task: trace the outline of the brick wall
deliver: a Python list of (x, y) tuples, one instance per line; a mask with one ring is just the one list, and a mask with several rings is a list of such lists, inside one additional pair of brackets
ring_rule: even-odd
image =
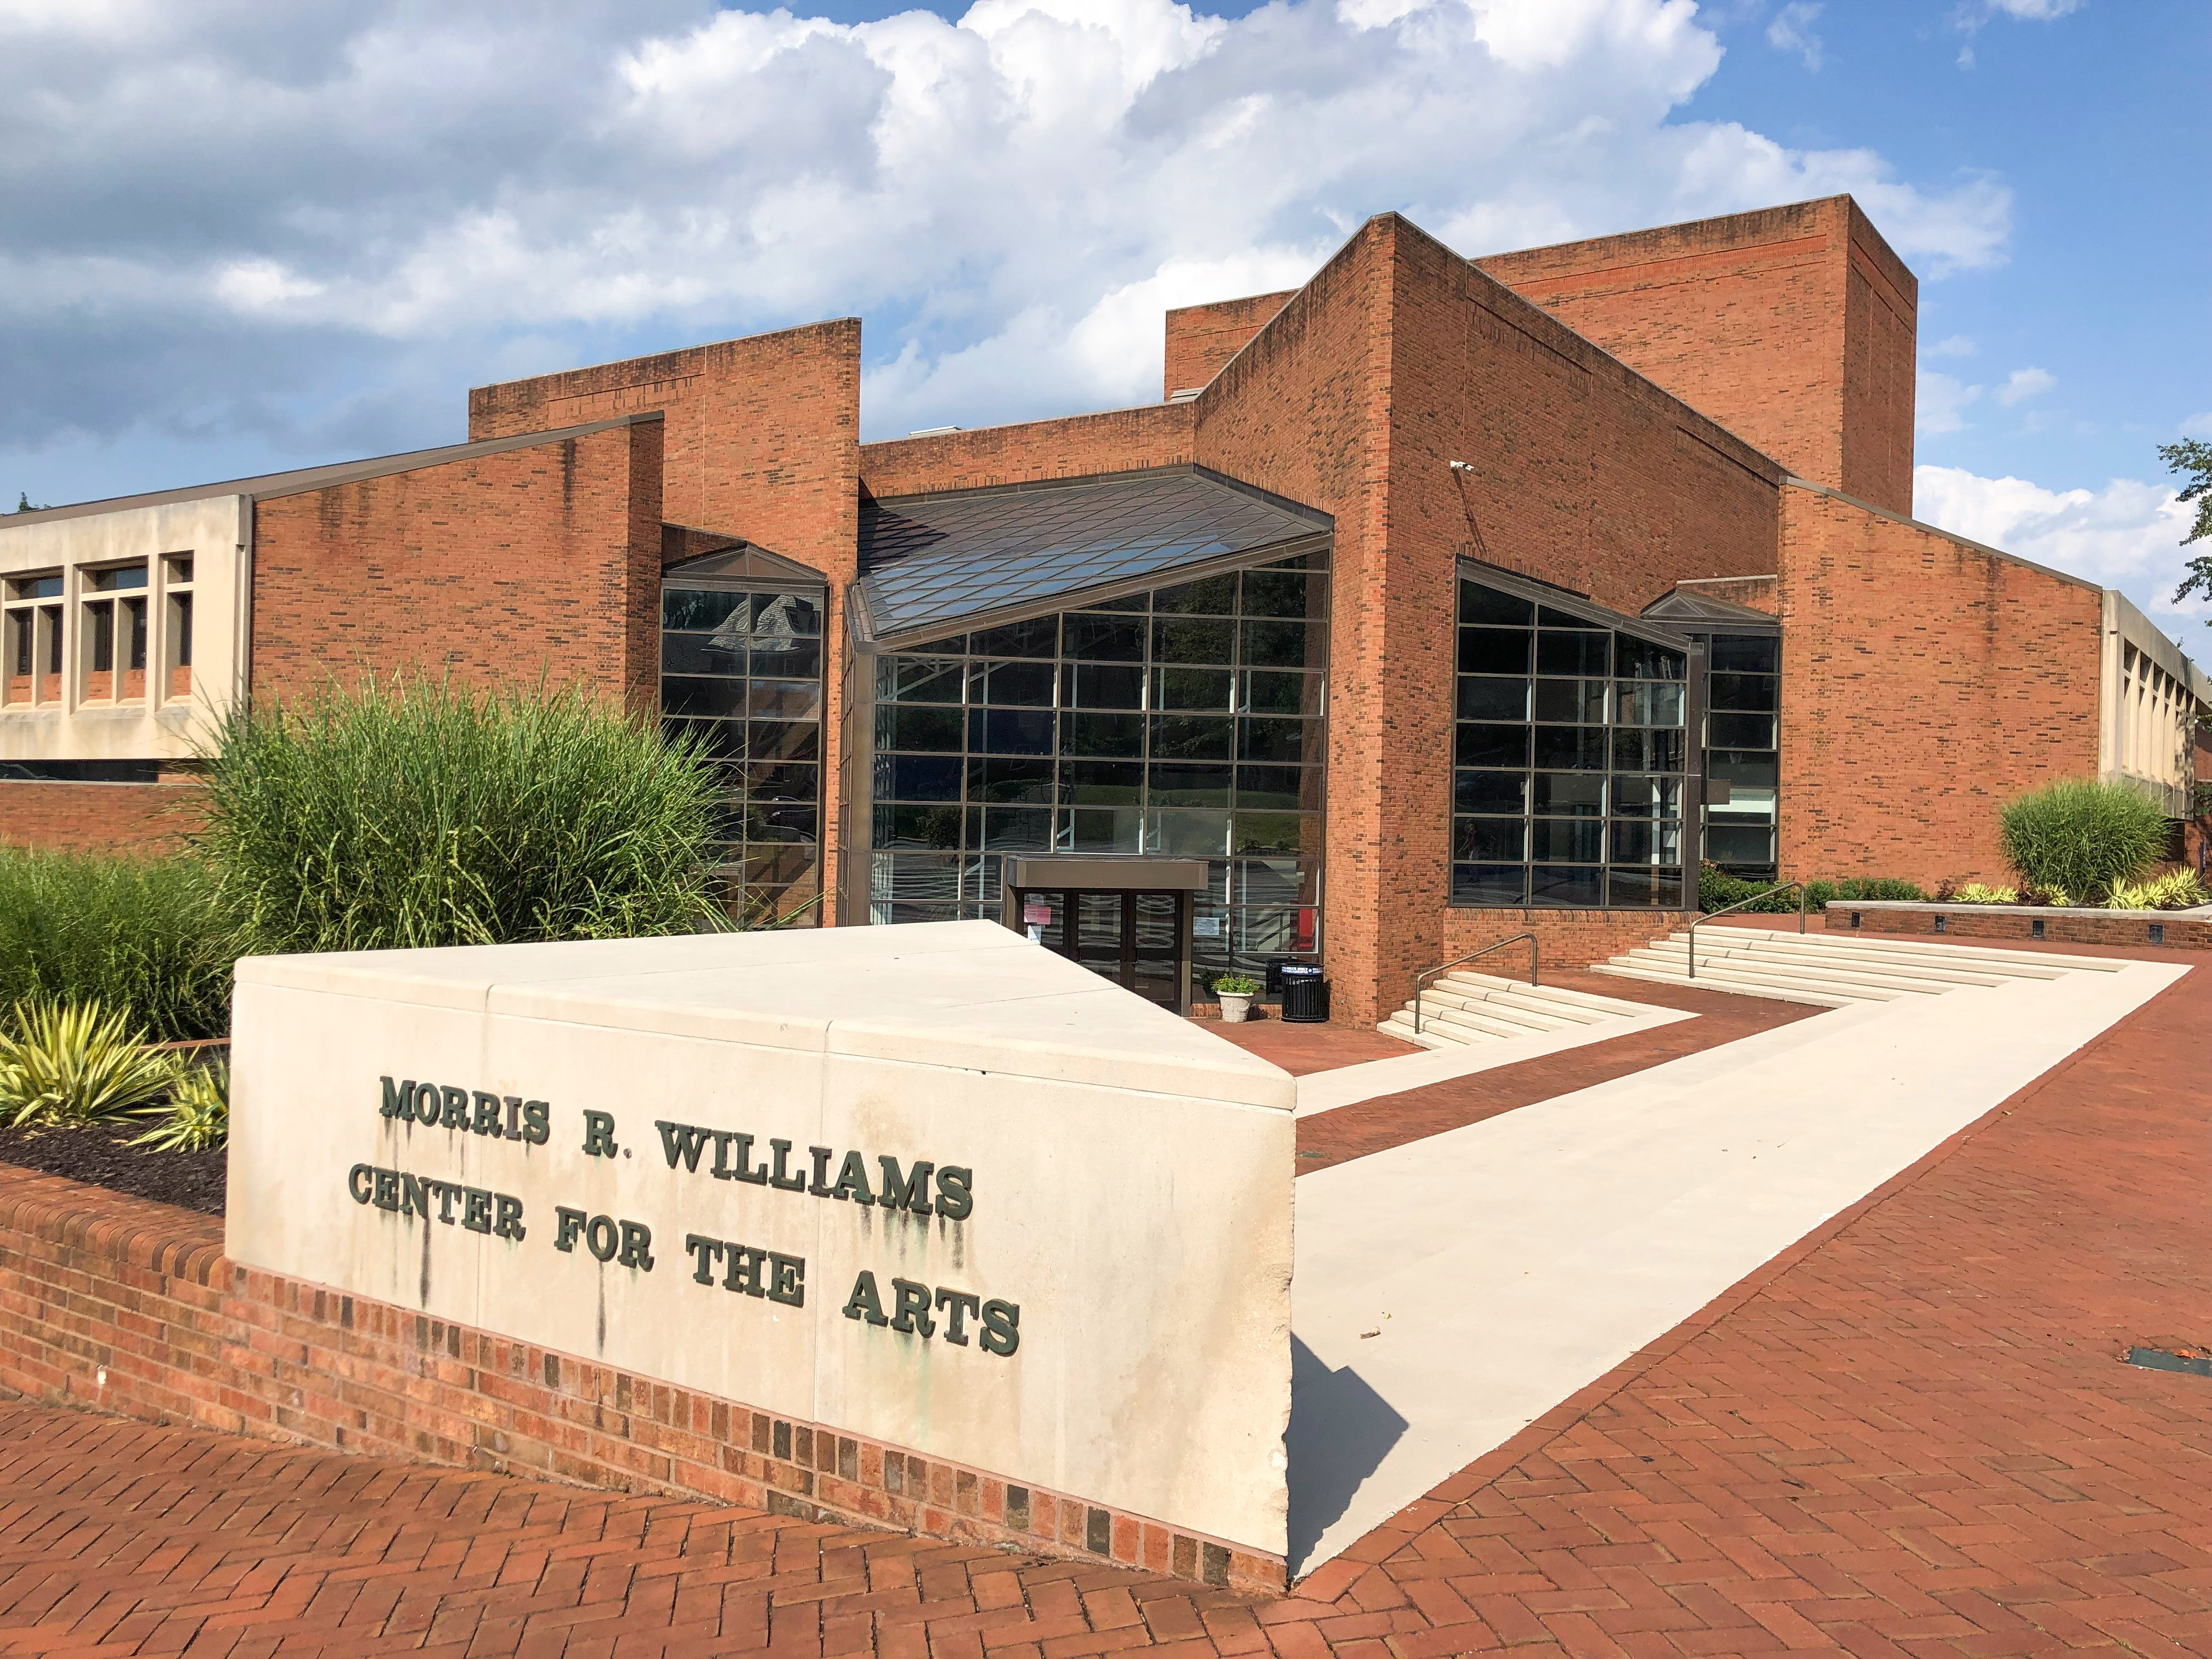
[(1165, 313), (1164, 398), (1180, 390), (1202, 388), (1294, 295), (1291, 290), (1170, 310)]
[(1772, 616), (1777, 613), (1778, 604), (1778, 578), (1773, 575), (1765, 576), (1689, 580), (1678, 583), (1677, 587), (1692, 594), (1732, 603)]
[(1997, 843), (1997, 812), (2007, 799), (2050, 781), (2095, 775), (2098, 763), (2100, 590), (1826, 491), (1794, 484), (1784, 490), (1780, 599), (1782, 635), (1781, 865), (1785, 876), (1890, 875), (1930, 884), (1948, 877), (2001, 880), (2008, 872)]
[[(1414, 974), (1475, 943), (1520, 928), (1521, 913), (1459, 912), (1448, 906), (1449, 770), (1457, 557), (1463, 554), (1575, 589), (1631, 614), (1686, 577), (1772, 572), (1779, 468), (1607, 356), (1403, 220), (1376, 220), (1247, 347), (1196, 402), (1200, 461), (1335, 514), (1327, 922), (1337, 1018), (1364, 1024), (1396, 1006)], [(1581, 929), (1551, 913), (1528, 921), (1553, 935), (1565, 961), (1591, 939), (1589, 961), (1667, 930), (1666, 916), (1637, 914)]]
[(574, 438), (417, 469), (256, 503), (250, 688), (254, 699), (302, 694), (335, 677), (407, 668), (453, 675), (464, 683), (583, 682), (639, 708), (652, 706), (658, 670), (656, 581), (660, 544), (660, 422), (642, 421)]
[(2116, 947), (2149, 946), (2153, 927), (2160, 929), (2160, 945), (2171, 949), (2212, 949), (2212, 920), (2200, 914), (2133, 912), (2122, 915), (2082, 915), (2052, 908), (2038, 915), (2008, 907), (1866, 907), (1839, 902), (1828, 905), (1829, 930), (1933, 938), (1940, 933), (1946, 938), (2032, 939), (2039, 921), (2045, 942), (2088, 944)]
[(0, 781), (0, 842), (58, 850), (112, 852), (174, 850), (196, 821), (197, 787), (185, 781), (143, 785)]
[(1903, 514), (1911, 512), (1917, 282), (1848, 196), (1488, 258), (1480, 266), (1638, 371), (1802, 476)]
[(690, 1495), (810, 1518), (848, 1520), (1034, 1553), (1114, 1561), (1249, 1591), (1281, 1591), (1285, 1563), (1052, 1492), (668, 1385), (592, 1362), (244, 1267), (223, 1257), (221, 1220), (0, 1164), (0, 1388), (40, 1401), (386, 1457), (559, 1480), (599, 1488)]
[(860, 482), (877, 498), (1115, 472), (1188, 463), (1194, 459), (1194, 409), (1188, 404), (1158, 405), (872, 443), (861, 447), (860, 457)]
[[(824, 628), (823, 777), (839, 776), (846, 682), (844, 592), (857, 574), (860, 320), (844, 318), (770, 333), (471, 390), (469, 428), (472, 439), (507, 435), (647, 410), (662, 410), (665, 422), (662, 505), (667, 521), (745, 539), (823, 574), (830, 587)], [(837, 822), (832, 799), (825, 801), (825, 824)]]

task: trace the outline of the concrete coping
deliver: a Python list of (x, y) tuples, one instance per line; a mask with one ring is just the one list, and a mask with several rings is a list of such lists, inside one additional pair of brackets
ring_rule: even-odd
[(1826, 911), (1885, 911), (1957, 914), (1984, 914), (2037, 917), (2062, 917), (2144, 921), (2183, 920), (2212, 921), (2212, 904), (2175, 910), (1983, 903), (1963, 901), (1875, 901), (1837, 899), (1826, 902)]

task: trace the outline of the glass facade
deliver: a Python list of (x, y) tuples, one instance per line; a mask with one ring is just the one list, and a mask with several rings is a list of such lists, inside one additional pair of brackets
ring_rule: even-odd
[(1689, 767), (1688, 653), (1463, 574), (1460, 580), (1451, 842), (1451, 902), (1464, 906), (1679, 908), (1683, 902), (1683, 799)]
[(1709, 671), (1705, 739), (1710, 778), (1729, 785), (1729, 800), (1707, 806), (1705, 858), (1738, 876), (1772, 878), (1777, 874), (1776, 835), (1778, 798), (1778, 636), (1771, 634), (1715, 634), (1693, 635), (1707, 645)]
[[(662, 592), (661, 711), (664, 727), (672, 737), (695, 737), (714, 757), (727, 789), (720, 846), (726, 900), (733, 915), (754, 926), (788, 916), (821, 892), (822, 621), (826, 590), (780, 591), (702, 577), (687, 581), (678, 569), (665, 576)], [(818, 903), (800, 920), (819, 922)]]
[(1200, 987), (1233, 968), (1256, 969), (1269, 957), (1316, 952), (1321, 897), (1328, 578), (1325, 556), (1310, 554), (1139, 592), (1085, 608), (972, 630), (884, 654), (875, 660), (869, 906), (874, 922), (1001, 917), (1001, 868), (1006, 854), (1147, 854), (1206, 860), (1210, 878), (1194, 910), (1194, 977)]

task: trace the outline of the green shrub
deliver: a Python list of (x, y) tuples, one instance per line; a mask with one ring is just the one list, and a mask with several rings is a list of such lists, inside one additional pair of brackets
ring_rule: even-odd
[(0, 1119), (11, 1127), (72, 1126), (121, 1112), (150, 1099), (173, 1085), (176, 1062), (147, 1045), (122, 1010), (106, 1011), (97, 1002), (70, 1004), (40, 1001), (15, 1005), (10, 1029), (0, 1030)]
[[(1773, 880), (1746, 880), (1709, 864), (1703, 866), (1699, 878), (1699, 908), (1710, 914), (1762, 893), (1766, 895), (1738, 914), (1796, 914), (1799, 896), (1795, 890), (1771, 890), (1778, 884)], [(1929, 896), (1918, 885), (1901, 879), (1881, 878), (1848, 878), (1840, 879), (1817, 878), (1806, 883), (1805, 908), (1808, 912), (1818, 911), (1828, 902), (1838, 901), (1921, 901)]]
[(136, 1115), (153, 1120), (153, 1127), (128, 1143), (161, 1152), (202, 1152), (227, 1143), (229, 1077), (228, 1065), (219, 1060), (204, 1065), (181, 1060), (173, 1061), (167, 1102), (142, 1109)]
[(2190, 908), (2212, 902), (2212, 895), (2192, 871), (2179, 870), (2138, 883), (2122, 882), (2115, 884), (2107, 901), (2112, 908), (2151, 910), (2174, 910)]
[(349, 690), (335, 686), (296, 708), (268, 706), (232, 715), (207, 761), (206, 824), (199, 841), (248, 948), (261, 952), (339, 951), (651, 935), (713, 930), (727, 923), (714, 902), (708, 848), (717, 823), (720, 787), (708, 758), (573, 689), (554, 693), (485, 692), (398, 678)]
[(1254, 996), (1258, 994), (1261, 988), (1258, 981), (1249, 976), (1236, 975), (1224, 975), (1216, 977), (1212, 983), (1212, 988), (1218, 995), (1234, 995)]
[(0, 1006), (40, 1001), (99, 1003), (125, 1013), (131, 1023), (161, 1041), (226, 1036), (233, 951), (214, 900), (212, 883), (203, 863), (185, 857), (151, 858), (66, 854), (0, 845)]
[(2077, 779), (2059, 782), (2022, 796), (2005, 805), (1999, 825), (2003, 854), (2028, 885), (2061, 892), (2088, 903), (2100, 903), (2116, 884), (2131, 879), (2160, 854), (2166, 840), (2166, 819), (2157, 805), (2124, 785)]

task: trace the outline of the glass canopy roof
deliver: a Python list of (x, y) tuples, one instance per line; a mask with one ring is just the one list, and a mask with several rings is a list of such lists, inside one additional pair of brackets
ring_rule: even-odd
[(861, 502), (858, 612), (864, 636), (891, 643), (979, 615), (999, 613), (1214, 561), (1269, 551), (1285, 556), (1326, 544), (1332, 522), (1325, 514), (1268, 496), (1194, 467), (1058, 483), (1025, 485)]

